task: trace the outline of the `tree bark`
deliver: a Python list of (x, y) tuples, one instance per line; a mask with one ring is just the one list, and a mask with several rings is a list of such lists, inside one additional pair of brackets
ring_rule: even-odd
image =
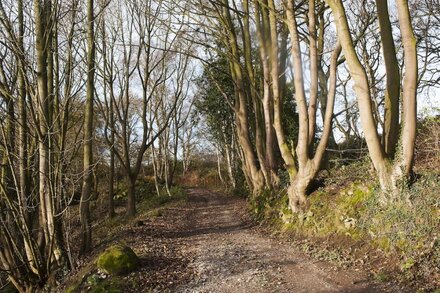
[(134, 217), (136, 214), (136, 208), (135, 199), (136, 201), (135, 192), (135, 188), (136, 178), (132, 178), (134, 177), (131, 175), (126, 175), (127, 185), (128, 189), (127, 200), (127, 215), (130, 217)]
[[(112, 219), (115, 215), (114, 198), (114, 190), (115, 158), (115, 135), (114, 102), (113, 94), (110, 95), (108, 110), (110, 112), (108, 113), (110, 125), (106, 130), (110, 127), (110, 151), (109, 174), (109, 188), (107, 197), (108, 213), (108, 217)], [(107, 100), (107, 91), (108, 81), (107, 83), (108, 76), (107, 69), (108, 65), (107, 58), (107, 47), (106, 30), (105, 23), (106, 25), (105, 13), (103, 16), (101, 29), (102, 33), (102, 51), (104, 63), (104, 84), (103, 86), (104, 96)], [(113, 87), (112, 82), (110, 82), (110, 86)], [(111, 88), (111, 94), (113, 91)], [(105, 9), (104, 7), (101, 9)]]
[(378, 174), (379, 180), (382, 188), (387, 189), (391, 187), (391, 179), (389, 175), (390, 167), (385, 158), (385, 154), (382, 148), (379, 136), (377, 131), (372, 109), (370, 92), (368, 79), (364, 68), (361, 64), (354, 48), (352, 39), (350, 33), (344, 7), (340, 1), (332, 0), (326, 0), (333, 12), (339, 36), (348, 67), (355, 84), (354, 88), (358, 101), (362, 127), (364, 132), (366, 141), (373, 164)]
[(288, 27), (290, 33), (292, 46), (291, 49), (292, 57), (292, 63), (294, 70), (294, 77), (295, 95), (299, 117), (299, 129), (297, 150), (296, 150), (299, 168), (305, 167), (309, 156), (309, 119), (304, 86), (303, 67), (300, 46), (300, 42), (295, 15), (294, 5), (292, 1), (288, 1), (286, 13), (287, 17)]
[(27, 111), (26, 109), (27, 97), (25, 76), (24, 51), (24, 19), (23, 0), (18, 0), (18, 11), (19, 29), (18, 44), (20, 52), (20, 55), (18, 59), (19, 63), (18, 78), (18, 91), (19, 96), (18, 101), (18, 118), (19, 124), (18, 128), (19, 158), (19, 185), (20, 183), (19, 192), (20, 206), (27, 225), (29, 225), (29, 216), (27, 206), (28, 206), (27, 199), (29, 192), (29, 181), (27, 161), (28, 160), (27, 145), (27, 136), (28, 132), (27, 121)]
[(216, 152), (217, 156), (217, 169), (219, 178), (221, 183), (224, 184), (224, 181), (222, 173), (221, 162), (221, 154), (219, 150), (217, 148)]
[(39, 180), (40, 225), (42, 228), (42, 233), (44, 246), (48, 249), (47, 261), (49, 265), (53, 263), (53, 256), (57, 260), (61, 259), (59, 250), (56, 246), (55, 239), (54, 210), (53, 196), (49, 184), (50, 173), (49, 164), (49, 128), (48, 121), (50, 120), (49, 107), (49, 100), (50, 98), (48, 89), (47, 56), (48, 45), (47, 34), (47, 26), (48, 18), (52, 15), (48, 8), (51, 5), (49, 0), (42, 3), (38, 0), (34, 0), (35, 29), (36, 33), (35, 41), (36, 45), (37, 73), (37, 93), (35, 97), (35, 104), (37, 105), (38, 121), (38, 126), (37, 130), (38, 134)]
[(403, 177), (408, 179), (412, 174), (414, 158), (415, 143), (417, 122), (417, 91), (418, 71), (417, 48), (417, 44), (412, 25), (407, 0), (397, 0), (398, 15), (404, 50), (404, 60), (405, 72), (403, 80), (403, 91), (402, 96), (403, 100), (402, 135), (401, 141), (402, 147), (402, 152), (396, 167), (401, 175)]
[(309, 0), (308, 22), (309, 34), (310, 77), (311, 78), (310, 85), (310, 96), (308, 108), (308, 124), (309, 122), (308, 129), (309, 133), (308, 135), (309, 153), (312, 149), (315, 138), (316, 126), (316, 118), (318, 95), (318, 65), (317, 42), (316, 24), (315, 1), (317, 0)]
[[(113, 218), (116, 214), (115, 215), (114, 194), (114, 184), (115, 178), (114, 180), (115, 170), (115, 156), (114, 149), (115, 137), (113, 128), (112, 126), (111, 133), (111, 141), (112, 145), (110, 149), (109, 176), (109, 180), (108, 201), (108, 216), (109, 218)], [(114, 123), (113, 113), (111, 113), (111, 120)], [(113, 107), (111, 107), (110, 111), (112, 112), (113, 111)]]
[(246, 93), (244, 87), (244, 80), (240, 62), (237, 40), (229, 9), (229, 4), (227, 0), (222, 1), (223, 6), (222, 10), (228, 32), (228, 40), (231, 53), (230, 67), (232, 76), (235, 82), (236, 94), (237, 98), (234, 109), (236, 115), (237, 133), (243, 152), (244, 162), (244, 170), (247, 174), (250, 180), (254, 195), (258, 193), (264, 188), (264, 178), (262, 173), (255, 162), (257, 162), (252, 145), (250, 141), (247, 107), (247, 102)]
[[(272, 171), (274, 159), (273, 152), (273, 148), (270, 144), (272, 139), (272, 126), (270, 122), (271, 118), (271, 93), (270, 84), (269, 65), (267, 55), (267, 40), (266, 36), (267, 28), (267, 22), (265, 17), (266, 9), (262, 8), (258, 1), (255, 1), (256, 30), (259, 43), (260, 61), (263, 72), (261, 80), (262, 88), (262, 99), (258, 97), (257, 88), (257, 84), (252, 63), (251, 53), (252, 49), (250, 34), (249, 16), (245, 17), (245, 43), (245, 59), (247, 71), (251, 81), (251, 94), (253, 102), (255, 121), (255, 136), (257, 155), (260, 165), (261, 170), (265, 179), (265, 184), (268, 188), (272, 188)], [(249, 14), (249, 10), (247, 6), (247, 0), (244, 10), (245, 14)]]
[[(294, 76), (295, 96), (297, 104), (299, 116), (299, 124), (298, 143), (296, 151), (298, 162), (298, 170), (288, 166), (290, 178), (290, 185), (288, 189), (289, 205), (293, 212), (300, 212), (308, 208), (308, 202), (306, 195), (307, 189), (319, 170), (328, 142), (331, 132), (333, 114), (334, 102), (335, 101), (338, 57), (340, 55), (341, 49), (338, 41), (332, 55), (330, 69), (329, 89), (327, 92), (326, 102), (327, 106), (325, 112), (323, 134), (313, 157), (312, 154), (311, 144), (314, 140), (309, 136), (314, 135), (314, 130), (316, 127), (316, 105), (318, 86), (318, 71), (319, 67), (318, 63), (316, 38), (315, 8), (314, 0), (309, 1), (309, 8), (314, 10), (309, 12), (309, 25), (309, 30), (312, 36), (310, 38), (311, 46), (310, 51), (311, 74), (313, 81), (310, 100), (311, 100), (309, 108), (307, 108), (306, 97), (304, 87), (303, 68), (300, 46), (300, 42), (295, 13), (295, 9), (293, 1), (288, 1), (286, 9), (287, 24), (291, 38), (291, 43), (292, 63), (294, 71)], [(285, 158), (285, 163), (291, 162), (294, 155), (287, 152), (287, 147), (284, 146), (288, 161)]]
[[(403, 81), (403, 117), (402, 121), (403, 125), (401, 138), (402, 148), (397, 154), (393, 165), (386, 157), (385, 151), (382, 148), (374, 121), (373, 110), (371, 106), (371, 96), (367, 76), (365, 70), (361, 64), (354, 48), (352, 39), (350, 34), (344, 7), (340, 1), (332, 0), (327, 0), (334, 14), (337, 28), (341, 43), (350, 73), (355, 83), (355, 91), (358, 101), (362, 125), (371, 159), (376, 170), (381, 187), (385, 191), (390, 191), (391, 198), (396, 198), (398, 195), (397, 183), (401, 180), (408, 179), (412, 171), (414, 155), (414, 147), (416, 131), (416, 102), (418, 69), (417, 62), (416, 42), (413, 30), (407, 1), (403, 0), (399, 0), (397, 4), (400, 28), (404, 50), (405, 75)], [(383, 54), (393, 54), (392, 50), (392, 44), (387, 44), (388, 51)], [(381, 18), (385, 16), (384, 7), (378, 9)], [(385, 37), (389, 41), (389, 31)]]
[(232, 188), (235, 189), (236, 187), (236, 179), (234, 175), (234, 171), (232, 163), (231, 155), (231, 151), (232, 151), (229, 143), (226, 143), (225, 148), (225, 153), (227, 165), (228, 174), (230, 183)]
[(393, 159), (399, 136), (399, 107), (400, 85), (400, 77), (399, 64), (397, 58), (396, 51), (393, 38), (393, 34), (388, 11), (388, 0), (376, 0), (377, 12), (379, 23), (382, 46), (386, 72), (386, 80), (384, 118), (383, 139), (382, 139), (386, 156)]
[(94, 90), (95, 58), (94, 22), (94, 0), (87, 0), (87, 45), (87, 93), (85, 109), (84, 124), (84, 156), (83, 183), (80, 206), (80, 214), (82, 241), (80, 251), (81, 253), (85, 253), (91, 250), (92, 246), (92, 236), (90, 214), (90, 204), (93, 186), (93, 178), (92, 174), (93, 162), (93, 116)]

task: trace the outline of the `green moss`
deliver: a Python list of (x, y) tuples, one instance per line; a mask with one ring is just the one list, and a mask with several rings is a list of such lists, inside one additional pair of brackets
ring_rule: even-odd
[[(348, 236), (355, 240), (361, 240), (368, 237), (369, 231), (365, 224), (365, 216), (371, 207), (377, 207), (376, 199), (376, 195), (372, 187), (364, 183), (356, 182), (335, 194), (327, 194), (324, 189), (318, 190), (309, 196), (310, 204), (310, 208), (306, 213), (296, 214), (292, 215), (287, 203), (287, 199), (279, 205), (279, 217), (282, 223), (281, 228), (284, 231), (289, 231), (298, 232), (303, 235), (326, 237), (333, 234), (338, 234)], [(261, 216), (269, 213), (266, 211), (267, 199), (263, 202), (260, 201), (254, 206)], [(389, 249), (390, 244), (382, 241), (379, 246)], [(368, 228), (376, 229), (372, 227), (369, 222)], [(371, 231), (372, 234), (378, 231)], [(367, 219), (371, 222), (371, 217)]]
[(342, 191), (337, 201), (337, 206), (339, 211), (341, 215), (352, 217), (357, 217), (365, 208), (365, 203), (369, 200), (372, 195), (371, 189), (366, 186), (357, 183), (353, 183), (347, 190)]
[(383, 251), (388, 252), (389, 252), (391, 248), (391, 240), (387, 237), (382, 237), (374, 241), (380, 249), (381, 248)]
[(150, 193), (150, 195), (146, 196), (145, 195), (139, 205), (139, 212), (142, 213), (171, 202), (186, 201), (187, 199), (187, 195), (186, 190), (179, 186), (172, 186), (170, 189), (171, 196), (170, 197), (165, 188), (161, 188), (159, 197), (155, 192)]
[(138, 267), (139, 263), (139, 259), (130, 247), (119, 245), (113, 245), (105, 250), (98, 258), (97, 263), (98, 267), (111, 275), (120, 275), (125, 274), (134, 270)]
[[(251, 200), (251, 209), (255, 214), (257, 219), (291, 235), (300, 235), (304, 237), (316, 237), (320, 239), (331, 237), (349, 236), (353, 240), (367, 243), (373, 249), (379, 248), (388, 255), (398, 257), (404, 261), (400, 265), (401, 271), (410, 278), (430, 278), (440, 259), (440, 240), (438, 240), (438, 228), (440, 224), (440, 175), (436, 173), (421, 174), (417, 181), (408, 188), (401, 190), (399, 198), (394, 201), (385, 203), (381, 202), (381, 198), (388, 197), (380, 189), (377, 183), (369, 179), (365, 180), (361, 179), (370, 167), (370, 162), (361, 168), (356, 165), (334, 170), (344, 176), (334, 184), (326, 178), (327, 187), (319, 189), (309, 196), (310, 208), (306, 213), (292, 214), (288, 205), (288, 198), (285, 190), (274, 192), (265, 191)], [(382, 271), (375, 276), (379, 280), (388, 280), (388, 275)], [(434, 273), (440, 272), (437, 268)]]
[(122, 289), (126, 283), (118, 276), (109, 276), (105, 278), (99, 275), (95, 272), (85, 276), (83, 278), (80, 282), (77, 282), (67, 288), (65, 292), (68, 293), (78, 293), (82, 292), (97, 293), (115, 293), (122, 292)]
[(89, 292), (92, 293), (117, 293), (122, 292), (121, 287), (122, 289), (121, 282), (119, 279), (113, 279), (111, 280), (107, 280), (101, 281), (94, 285), (92, 287)]
[(276, 210), (275, 206), (277, 205), (277, 199), (276, 195), (271, 192), (273, 191), (267, 190), (263, 190), (260, 194), (256, 195), (250, 202), (250, 207), (251, 211), (257, 219), (261, 220), (266, 219), (270, 219), (271, 213), (275, 210)]
[(149, 212), (146, 214), (150, 217), (159, 217), (163, 216), (163, 210), (159, 208), (157, 209), (155, 209), (150, 212)]
[(415, 260), (413, 258), (409, 258), (401, 264), (401, 267), (402, 271), (406, 271), (411, 269), (415, 264)]
[(75, 284), (75, 285), (70, 286), (66, 289), (65, 293), (74, 293), (79, 292), (79, 284)]

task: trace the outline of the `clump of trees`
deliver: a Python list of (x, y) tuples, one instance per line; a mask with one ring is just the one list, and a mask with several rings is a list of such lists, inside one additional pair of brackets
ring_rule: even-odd
[[(435, 4), (431, 1), (355, 1), (349, 5), (343, 1), (275, 1), (271, 0), (255, 1), (229, 1), (225, 0), (198, 6), (201, 14), (208, 15), (215, 26), (213, 30), (206, 29), (224, 49), (220, 50), (214, 46), (208, 47), (220, 58), (228, 60), (229, 74), (235, 93), (223, 93), (217, 97), (231, 107), (235, 122), (235, 130), (243, 164), (242, 169), (252, 194), (259, 194), (264, 189), (276, 189), (280, 187), (280, 174), (287, 173), (289, 178), (287, 193), (291, 209), (297, 212), (304, 211), (308, 207), (307, 192), (326, 159), (326, 148), (335, 146), (335, 133), (349, 141), (354, 134), (354, 140), (365, 140), (372, 163), (383, 191), (383, 202), (398, 200), (400, 186), (407, 186), (412, 181), (417, 115), (417, 94), (435, 83), (438, 72), (428, 60), (435, 60), (439, 56), (426, 46), (427, 38), (436, 43), (434, 39), (428, 37), (426, 23), (432, 23)], [(282, 109), (286, 101), (294, 101), (298, 117), (294, 128), (286, 129), (286, 122), (289, 118)], [(219, 85), (215, 76), (210, 83), (228, 90), (231, 85)], [(296, 139), (285, 139), (296, 129)], [(212, 119), (214, 112), (207, 116)]]
[[(166, 164), (166, 171), (159, 174), (168, 178), (167, 187), (171, 184), (181, 142), (189, 143), (188, 133), (183, 139), (182, 130), (191, 112), (192, 96), (190, 82), (194, 73), (193, 47), (183, 35), (188, 20), (183, 8), (167, 1), (106, 1), (86, 0), (63, 1), (41, 0), (29, 1), (1, 0), (0, 5), (0, 118), (0, 154), (1, 158), (0, 199), (0, 269), (8, 274), (8, 278), (20, 292), (32, 292), (40, 290), (46, 285), (53, 286), (66, 270), (75, 266), (77, 256), (89, 252), (93, 247), (90, 203), (97, 197), (95, 169), (99, 165), (108, 165), (109, 177), (107, 201), (109, 217), (115, 216), (114, 204), (115, 164), (121, 165), (128, 189), (126, 216), (133, 216), (136, 212), (135, 183), (145, 162), (147, 150), (160, 150), (162, 158), (155, 157), (156, 166)], [(79, 200), (80, 246), (71, 245), (74, 240), (69, 222), (76, 200)]]

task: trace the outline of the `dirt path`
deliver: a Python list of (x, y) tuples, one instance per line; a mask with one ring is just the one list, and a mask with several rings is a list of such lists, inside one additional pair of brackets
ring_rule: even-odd
[(150, 281), (142, 287), (154, 292), (170, 291), (175, 292), (378, 292), (391, 292), (396, 290), (383, 283), (378, 284), (369, 280), (366, 273), (354, 270), (341, 270), (328, 263), (308, 257), (290, 244), (282, 242), (261, 232), (259, 227), (254, 226), (246, 214), (246, 204), (244, 200), (200, 189), (191, 189), (189, 193), (189, 199), (186, 204), (165, 209), (162, 219), (148, 220), (140, 227), (133, 230), (135, 237), (127, 241), (139, 248), (139, 239), (143, 239), (145, 248), (140, 253), (145, 259), (144, 265), (138, 277), (141, 284), (143, 277)]

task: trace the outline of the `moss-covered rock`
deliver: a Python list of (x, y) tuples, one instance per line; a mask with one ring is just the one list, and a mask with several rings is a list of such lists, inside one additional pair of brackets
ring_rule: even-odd
[(120, 275), (125, 274), (137, 269), (139, 264), (139, 260), (137, 256), (130, 247), (119, 245), (113, 245), (105, 250), (97, 259), (97, 266), (104, 271), (111, 275)]

